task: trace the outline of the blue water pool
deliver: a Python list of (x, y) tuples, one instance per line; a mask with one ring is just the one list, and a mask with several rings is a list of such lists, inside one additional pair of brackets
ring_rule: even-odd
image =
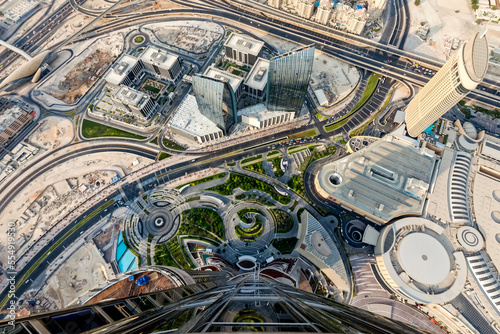
[(135, 255), (129, 250), (127, 248), (123, 240), (122, 233), (120, 230), (119, 234), (116, 255), (116, 260), (118, 264), (121, 273), (131, 270), (137, 269), (137, 264)]
[(434, 124), (435, 123), (431, 124), (428, 128), (423, 131), (424, 132), (428, 134), (432, 133), (432, 129), (433, 129)]

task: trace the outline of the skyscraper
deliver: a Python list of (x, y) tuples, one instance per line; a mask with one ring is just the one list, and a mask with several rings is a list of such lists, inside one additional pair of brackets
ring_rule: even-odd
[(236, 98), (233, 90), (230, 84), (226, 81), (199, 75), (193, 76), (193, 92), (196, 98), (199, 110), (202, 114), (219, 126), (223, 130), (226, 135), (230, 128), (237, 120), (237, 113)]
[[(137, 294), (138, 286), (148, 285), (147, 275), (138, 279), (133, 275), (120, 281), (125, 285), (131, 279), (139, 282), (126, 289), (116, 288), (117, 283), (108, 286), (109, 292), (105, 299), (91, 301), (87, 304), (55, 311), (33, 315), (29, 317), (16, 319), (15, 328), (9, 327), (7, 321), (0, 322), (0, 332), (6, 328), (14, 333), (81, 333), (85, 332), (113, 334), (148, 333), (255, 332), (275, 332), (366, 333), (421, 333), (420, 329), (397, 322), (358, 308), (336, 302), (330, 299), (306, 292), (282, 283), (268, 276), (251, 273), (235, 275), (228, 272), (206, 271), (185, 271), (175, 268), (157, 266), (144, 269), (150, 275), (156, 274), (170, 276), (172, 282), (177, 282), (177, 286), (172, 288), (154, 289), (153, 292)], [(136, 290), (136, 295), (130, 295), (124, 298), (119, 296), (121, 292), (129, 293)], [(143, 270), (135, 276), (145, 274)]]
[(271, 58), (269, 67), (267, 91), (267, 109), (270, 111), (286, 111), (295, 112), (295, 116), (299, 114), (306, 96), (313, 65), (315, 48), (313, 44), (289, 52), (282, 55)]
[(488, 44), (484, 32), (475, 35), (474, 38), (463, 45), (445, 64), (411, 101), (406, 110), (405, 120), (409, 136), (416, 137), (455, 105), (471, 91), (475, 89), (482, 80), (486, 74), (488, 63)]

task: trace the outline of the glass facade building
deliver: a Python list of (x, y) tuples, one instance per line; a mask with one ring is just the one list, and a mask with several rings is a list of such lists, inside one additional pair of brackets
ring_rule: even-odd
[(237, 107), (235, 94), (231, 86), (228, 82), (200, 75), (197, 75), (192, 78), (193, 90), (200, 113), (204, 115), (222, 129), (226, 135), (231, 127), (237, 120)]
[(275, 57), (270, 60), (268, 76), (267, 93), (267, 109), (270, 111), (286, 111), (295, 112), (296, 117), (299, 114), (305, 99), (311, 75), (313, 65), (315, 48), (313, 44), (309, 46), (303, 47)]
[(418, 328), (412, 327), (370, 312), (310, 293), (276, 281), (268, 276), (252, 272), (243, 274), (221, 271), (187, 271), (182, 273), (180, 269), (167, 267), (156, 268), (175, 276), (175, 280), (181, 282), (178, 287), (122, 298), (107, 298), (101, 301), (16, 319), (16, 326), (7, 325), (6, 321), (0, 323), (0, 334), (7, 328), (7, 333), (104, 333), (108, 334), (147, 333), (260, 332), (283, 332), (292, 333), (305, 332), (328, 333), (423, 333)]

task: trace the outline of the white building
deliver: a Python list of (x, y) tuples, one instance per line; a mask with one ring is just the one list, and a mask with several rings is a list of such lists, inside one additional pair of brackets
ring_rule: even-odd
[(158, 104), (154, 101), (151, 98), (148, 94), (141, 92), (127, 86), (121, 85), (112, 92), (111, 98), (117, 107), (118, 106), (121, 110), (136, 114), (143, 118), (148, 119), (155, 115), (158, 109)]
[(269, 65), (269, 60), (258, 58), (251, 70), (247, 75), (244, 81), (244, 90), (247, 96), (254, 100), (256, 102), (262, 102), (265, 96), (266, 92), (268, 75)]
[(230, 73), (217, 68), (213, 65), (212, 65), (205, 70), (204, 76), (210, 77), (215, 79), (229, 82), (235, 94), (236, 100), (239, 100), (243, 92), (243, 78), (239, 76)]
[(289, 121), (294, 119), (294, 112), (276, 111), (277, 112), (268, 111), (264, 103), (260, 103), (255, 105), (238, 110), (238, 117), (241, 122), (257, 128), (263, 128), (278, 124)]
[(223, 131), (213, 122), (205, 116), (200, 113), (195, 96), (188, 94), (178, 107), (168, 125), (171, 132), (182, 136), (186, 138), (200, 143), (204, 143), (210, 141), (223, 137)]
[(329, 21), (331, 17), (332, 13), (333, 5), (333, 1), (331, 0), (321, 0), (317, 9), (315, 20), (319, 23), (326, 25)]
[(314, 10), (314, 2), (307, 0), (300, 0), (297, 7), (297, 12), (299, 16), (304, 18), (309, 19), (312, 17)]
[(107, 72), (104, 77), (107, 83), (114, 87), (125, 85), (129, 86), (136, 83), (137, 80), (142, 78), (147, 73), (148, 73), (160, 79), (170, 81), (175, 81), (179, 76), (182, 69), (178, 56), (167, 53), (167, 51), (156, 47), (148, 46), (140, 56), (139, 58), (126, 54), (120, 57)]
[(360, 5), (356, 5), (356, 9), (355, 9), (345, 4), (338, 3), (335, 9), (332, 14), (331, 23), (336, 28), (359, 35), (363, 32), (368, 16), (365, 8)]
[(165, 79), (171, 81), (175, 81), (178, 77), (181, 72), (182, 67), (179, 61), (178, 56), (170, 54), (165, 50), (156, 47), (148, 46), (144, 51), (140, 57), (140, 59), (143, 63), (146, 70), (150, 73), (162, 79)]
[(139, 78), (142, 73), (144, 69), (142, 62), (139, 62), (138, 59), (129, 55), (123, 55), (120, 59), (113, 64), (111, 68), (106, 74), (104, 78), (107, 83), (113, 87), (117, 87), (121, 85), (131, 85)]
[(272, 7), (277, 8), (279, 9), (281, 6), (283, 2), (282, 0), (269, 0), (268, 3), (268, 5)]
[(4, 6), (0, 7), (0, 11), (4, 14), (0, 19), (0, 27), (7, 29), (13, 25), (19, 22), (33, 11), (39, 4), (39, 0), (19, 0), (15, 1), (7, 1)]
[(224, 45), (225, 47), (225, 57), (231, 61), (241, 65), (254, 65), (254, 64), (259, 56), (264, 45), (264, 42), (255, 39), (243, 34), (232, 33), (226, 41)]

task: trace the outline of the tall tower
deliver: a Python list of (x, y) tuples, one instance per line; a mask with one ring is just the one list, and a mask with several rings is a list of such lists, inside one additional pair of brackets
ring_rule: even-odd
[(216, 124), (227, 134), (230, 128), (237, 120), (237, 110), (235, 94), (231, 86), (227, 81), (219, 80), (213, 78), (200, 75), (193, 76), (193, 90), (198, 106), (200, 113), (205, 116)]
[(282, 55), (271, 58), (268, 73), (267, 98), (267, 109), (270, 111), (286, 111), (295, 112), (296, 117), (299, 114), (306, 96), (313, 65), (315, 48), (313, 44), (289, 52)]
[(412, 100), (409, 104), (406, 110), (405, 121), (407, 126), (408, 134), (413, 137), (417, 136), (439, 118), (454, 106), (479, 84), (486, 74), (488, 63), (488, 44), (485, 36), (485, 32), (474, 35), (473, 39), (469, 41), (459, 49), (457, 53), (450, 59), (445, 64)]
[[(168, 333), (252, 332), (273, 333), (279, 332), (354, 333), (390, 334), (395, 333), (423, 333), (421, 330), (364, 310), (313, 294), (276, 281), (269, 276), (252, 273), (235, 275), (214, 271), (185, 271), (176, 268), (156, 266), (145, 268), (108, 286), (85, 304), (60, 310), (31, 315), (27, 317), (16, 319), (14, 328), (8, 324), (8, 320), (0, 321), (0, 332), (5, 329), (9, 333), (31, 333), (85, 333), (89, 332), (101, 334)], [(153, 275), (162, 277), (155, 280), (162, 285), (141, 293)], [(130, 277), (141, 285), (129, 284)]]

